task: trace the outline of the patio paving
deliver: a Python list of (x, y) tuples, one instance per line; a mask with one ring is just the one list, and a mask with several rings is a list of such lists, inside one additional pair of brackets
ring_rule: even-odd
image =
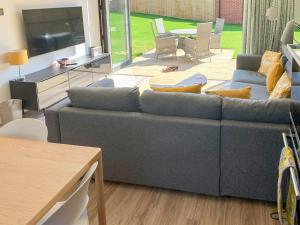
[[(205, 87), (205, 89), (212, 86), (231, 79), (234, 70), (236, 66), (236, 60), (232, 58), (235, 50), (225, 49), (221, 52), (220, 50), (212, 50), (212, 59), (210, 63), (209, 57), (204, 58), (197, 62), (189, 60), (184, 56), (184, 52), (180, 50), (178, 52), (177, 57), (167, 57), (156, 59), (154, 57), (154, 50), (146, 53), (142, 56), (135, 59), (132, 64), (110, 75), (114, 78), (119, 78), (122, 76), (133, 76), (136, 77), (131, 79), (128, 77), (125, 79), (129, 80), (140, 80), (138, 85), (142, 91), (150, 89), (149, 84), (159, 83), (161, 77), (168, 76), (168, 80), (172, 82), (177, 83), (186, 79), (197, 72), (204, 75), (208, 78), (208, 83)], [(163, 73), (161, 70), (169, 66), (178, 66), (178, 72)], [(143, 77), (146, 79), (138, 79), (138, 77)]]
[(151, 77), (164, 74), (160, 71), (165, 67), (174, 65), (179, 66), (179, 70), (176, 72), (166, 74), (168, 75), (177, 74), (181, 74), (187, 76), (196, 73), (201, 73), (206, 75), (208, 79), (219, 80), (230, 80), (235, 67), (236, 60), (232, 58), (235, 50), (228, 49), (224, 49), (221, 53), (220, 50), (212, 50), (212, 59), (211, 63), (208, 56), (197, 63), (185, 58), (183, 51), (178, 51), (178, 57), (169, 57), (161, 58), (157, 60), (154, 57), (154, 50), (144, 54), (144, 55), (133, 60), (133, 63), (125, 68), (118, 71), (114, 74), (124, 75), (143, 76), (149, 76)]

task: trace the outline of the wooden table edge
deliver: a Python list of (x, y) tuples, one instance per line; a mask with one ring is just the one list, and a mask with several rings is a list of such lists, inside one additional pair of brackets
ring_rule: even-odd
[(104, 194), (104, 188), (103, 171), (102, 152), (101, 148), (95, 148), (93, 149), (98, 149), (98, 153), (81, 169), (77, 175), (66, 184), (57, 195), (54, 196), (53, 200), (50, 201), (28, 224), (31, 225), (36, 224), (39, 220), (43, 218), (43, 216), (58, 202), (55, 200), (63, 198), (72, 188), (89, 169), (95, 162), (99, 162), (97, 168), (95, 172), (95, 180), (96, 188), (95, 188), (97, 200), (98, 218), (99, 225), (106, 225), (105, 203)]

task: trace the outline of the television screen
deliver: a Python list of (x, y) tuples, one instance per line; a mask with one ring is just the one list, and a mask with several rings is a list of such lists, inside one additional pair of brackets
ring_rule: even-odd
[(82, 7), (69, 7), (67, 8), (59, 8), (39, 9), (23, 10), (23, 16), (27, 41), (29, 56), (31, 57), (54, 51), (83, 43), (85, 43), (84, 29), (82, 13)]

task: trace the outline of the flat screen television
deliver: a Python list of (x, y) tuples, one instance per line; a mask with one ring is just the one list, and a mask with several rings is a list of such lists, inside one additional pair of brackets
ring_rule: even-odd
[(80, 44), (85, 43), (84, 26), (83, 24), (82, 9), (81, 7), (68, 7), (64, 8), (58, 8), (36, 9), (24, 10), (22, 11), (25, 27), (28, 51), (30, 57), (31, 57), (51, 52), (68, 47), (73, 46)]

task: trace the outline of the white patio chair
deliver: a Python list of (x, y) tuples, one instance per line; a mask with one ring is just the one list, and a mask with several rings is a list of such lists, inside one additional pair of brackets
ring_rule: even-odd
[(155, 19), (155, 23), (157, 31), (159, 35), (163, 34), (167, 34), (165, 30), (164, 24), (163, 22), (163, 18), (157, 18), (159, 19)]
[(155, 31), (155, 30), (154, 26), (152, 22), (150, 22), (151, 29), (154, 37), (155, 39), (156, 50), (155, 53), (155, 58), (157, 58), (161, 55), (168, 54), (175, 55), (176, 57), (177, 49), (177, 42), (176, 37), (171, 35), (172, 36), (161, 34), (157, 34)]
[(98, 161), (91, 166), (89, 170), (82, 179), (79, 186), (70, 196), (66, 201), (56, 203), (48, 212), (36, 225), (88, 225), (89, 221), (87, 212), (87, 208), (89, 200), (88, 191), (91, 178), (95, 171), (98, 165)]
[(224, 27), (225, 19), (219, 18), (217, 18), (216, 21), (215, 30), (211, 35), (210, 48), (213, 49), (220, 49), (222, 53), (221, 43), (221, 40), (222, 34)]
[(197, 26), (197, 35), (196, 39), (188, 38), (185, 39), (185, 53), (187, 57), (191, 57), (197, 59), (208, 55), (210, 58), (210, 62), (211, 60), (210, 47), (210, 39), (212, 26), (212, 22), (208, 22), (210, 23), (199, 23)]
[(0, 136), (11, 137), (34, 140), (44, 141), (46, 142), (47, 141), (48, 131), (46, 126), (42, 121), (35, 119), (28, 118), (24, 118), (22, 119), (18, 119), (10, 122), (6, 124), (2, 127), (0, 129)]

